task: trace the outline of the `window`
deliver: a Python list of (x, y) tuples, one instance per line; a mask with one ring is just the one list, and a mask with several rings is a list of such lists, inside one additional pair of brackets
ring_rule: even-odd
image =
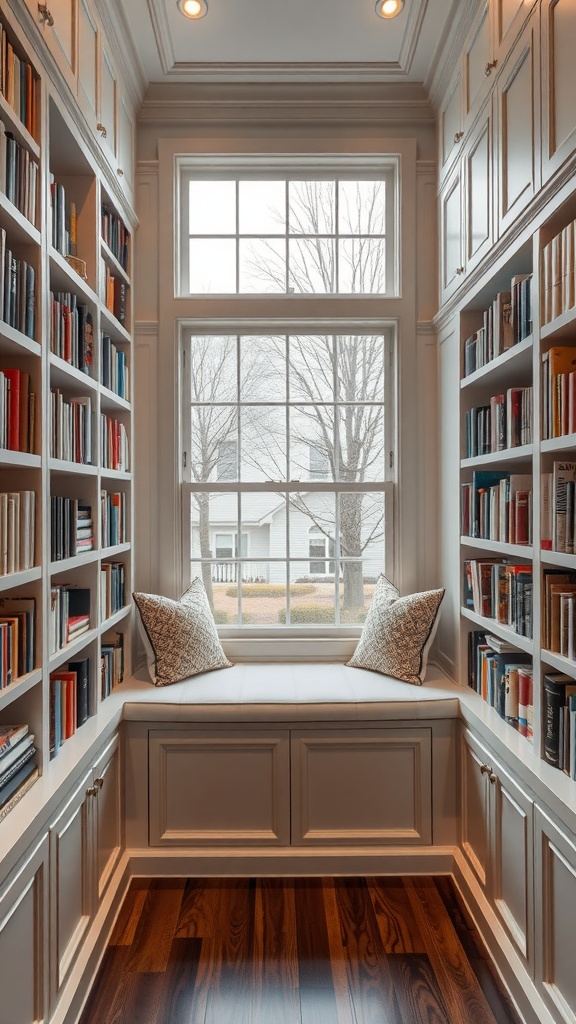
[[(188, 327), (183, 343), (184, 388), (182, 439), (186, 469), (187, 535), (191, 575), (201, 575), (218, 622), (223, 625), (273, 628), (358, 626), (363, 621), (378, 574), (385, 568), (392, 540), (394, 330), (384, 325), (379, 332), (266, 332), (256, 324), (251, 332), (198, 334)], [(235, 471), (223, 474), (224, 465)]]
[(392, 158), (344, 164), (336, 158), (310, 161), (299, 160), (277, 170), (270, 159), (263, 165), (253, 158), (250, 167), (212, 165), (198, 158), (194, 163), (180, 158), (180, 295), (224, 294), (285, 294), (392, 295), (396, 290), (395, 232), (396, 168)]

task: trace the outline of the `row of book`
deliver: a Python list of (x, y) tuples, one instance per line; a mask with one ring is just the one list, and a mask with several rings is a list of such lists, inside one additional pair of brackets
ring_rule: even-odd
[(126, 322), (126, 317), (127, 307), (126, 303), (127, 297), (127, 286), (123, 279), (113, 274), (107, 266), (105, 272), (105, 292), (104, 299), (106, 307), (114, 316), (123, 327)]
[(51, 438), (50, 453), (53, 458), (84, 464), (92, 464), (92, 398), (88, 396), (66, 399), (60, 389), (51, 389)]
[(128, 539), (127, 522), (127, 502), (126, 495), (122, 492), (109, 492), (102, 489), (101, 494), (101, 535), (103, 548), (110, 547), (125, 543)]
[(31, 787), (39, 776), (39, 770), (35, 762), (36, 748), (34, 744), (35, 737), (29, 730), (29, 724), (0, 724), (0, 819), (1, 821)]
[(103, 239), (124, 270), (127, 271), (128, 267), (128, 254), (130, 235), (121, 219), (108, 207), (102, 205), (101, 216), (101, 234)]
[(552, 766), (561, 769), (572, 778), (576, 780), (576, 682), (573, 677), (563, 673), (550, 671), (544, 674), (542, 692), (542, 709), (544, 760)]
[(91, 602), (89, 589), (64, 584), (51, 587), (50, 619), (48, 628), (50, 653), (53, 654), (78, 638), (90, 629), (90, 610)]
[(0, 492), (0, 576), (25, 571), (34, 567), (35, 563), (35, 521), (36, 493), (31, 490), (15, 492)]
[(54, 759), (63, 742), (71, 737), (87, 720), (90, 714), (91, 701), (90, 684), (90, 658), (69, 662), (67, 668), (58, 669), (50, 674), (50, 757)]
[(483, 631), (476, 630), (468, 633), (468, 685), (484, 699), (506, 721), (531, 741), (533, 740), (533, 722), (534, 718), (533, 697), (533, 668), (530, 656), (518, 651), (508, 642)]
[(51, 208), (51, 245), (63, 256), (77, 256), (77, 212), (75, 203), (68, 200), (64, 186), (60, 183), (56, 182), (52, 174), (50, 184)]
[(33, 137), (37, 135), (36, 112), (37, 108), (37, 81), (31, 64), (16, 53), (3, 25), (0, 24), (0, 91), (8, 104), (14, 111), (18, 118)]
[(574, 220), (567, 225), (542, 248), (542, 323), (547, 324), (575, 306), (575, 236), (576, 226)]
[(100, 667), (101, 673), (101, 696), (104, 700), (112, 691), (118, 685), (124, 680), (124, 633), (116, 633), (112, 635), (106, 635), (102, 638)]
[(39, 166), (26, 147), (20, 145), (6, 128), (4, 122), (0, 121), (0, 189), (11, 203), (35, 226), (37, 222)]
[(488, 558), (464, 560), (463, 598), (464, 606), (471, 609), (475, 614), (494, 619), (498, 622), (507, 626), (523, 637), (532, 638), (533, 630), (533, 587), (532, 566), (527, 564), (512, 564), (503, 559)]
[(552, 550), (568, 554), (576, 553), (576, 462), (565, 462), (555, 461), (551, 472), (546, 472), (541, 475), (541, 546), (543, 550)]
[(35, 423), (35, 393), (31, 391), (30, 377), (29, 373), (18, 368), (5, 368), (0, 371), (0, 448), (29, 453), (34, 451)]
[(505, 471), (473, 470), (472, 481), (461, 484), (462, 501), (461, 508), (461, 535), (515, 544), (533, 544), (533, 532), (532, 477), (527, 474), (515, 474)]
[(557, 653), (576, 661), (576, 635), (575, 631), (576, 595), (576, 573), (561, 569), (545, 569), (543, 574), (542, 595), (542, 625), (544, 649)]
[(576, 348), (565, 346), (556, 346), (541, 355), (542, 409), (542, 438), (548, 439), (576, 432)]
[(103, 468), (119, 471), (129, 471), (130, 464), (128, 434), (123, 423), (105, 414), (101, 414), (101, 464)]
[(125, 606), (125, 565), (121, 562), (102, 562), (100, 569), (100, 601), (101, 619), (104, 620), (109, 618)]
[(24, 260), (17, 257), (9, 246), (5, 228), (0, 228), (0, 319), (33, 340), (35, 336), (36, 280), (35, 268)]
[(108, 335), (102, 333), (101, 346), (101, 381), (102, 385), (124, 399), (128, 400), (130, 395), (129, 374), (125, 351), (115, 346)]
[(92, 511), (91, 506), (81, 503), (78, 499), (60, 496), (52, 495), (50, 500), (51, 508), (51, 560), (56, 561), (73, 557), (82, 553), (93, 550), (94, 544)]
[(533, 394), (531, 386), (510, 388), (505, 392), (491, 397), (489, 404), (472, 407), (465, 413), (465, 433), (466, 459), (492, 453), (532, 443), (532, 402)]
[(488, 363), (502, 353), (530, 336), (532, 329), (531, 296), (532, 274), (513, 276), (510, 291), (499, 292), (490, 306), (482, 313), (483, 325), (464, 341), (464, 376), (468, 376)]
[(50, 293), (51, 305), (50, 346), (51, 352), (86, 374), (91, 375), (93, 370), (94, 350), (93, 318), (88, 306), (80, 301), (75, 293)]
[(9, 597), (0, 599), (0, 690), (10, 685), (21, 676), (33, 671), (35, 664), (35, 623), (36, 603), (33, 597)]

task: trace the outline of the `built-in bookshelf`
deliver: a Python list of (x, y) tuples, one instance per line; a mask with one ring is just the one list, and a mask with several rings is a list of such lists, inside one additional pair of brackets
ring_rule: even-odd
[(132, 588), (131, 369), (131, 214), (117, 185), (70, 106), (61, 102), (19, 23), (3, 10), (0, 27), (4, 59), (0, 71), (0, 819), (75, 738), (129, 668), (130, 593)]

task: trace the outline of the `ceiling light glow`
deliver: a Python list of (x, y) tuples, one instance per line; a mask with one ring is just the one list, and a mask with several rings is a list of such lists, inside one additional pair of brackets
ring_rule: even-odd
[(376, 7), (376, 13), (381, 17), (385, 19), (393, 18), (399, 14), (404, 5), (404, 0), (377, 0)]
[(207, 5), (206, 0), (177, 0), (177, 6), (180, 12), (186, 17), (190, 19), (198, 19), (204, 16), (207, 12)]

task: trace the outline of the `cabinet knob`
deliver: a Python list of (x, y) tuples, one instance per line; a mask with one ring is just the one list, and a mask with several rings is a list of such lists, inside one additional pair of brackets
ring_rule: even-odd
[(86, 790), (86, 796), (91, 796), (96, 797), (98, 793), (98, 787), (96, 786), (92, 786)]
[(463, 266), (456, 268), (455, 274), (460, 275), (464, 274), (465, 270), (466, 269)]
[(103, 787), (104, 783), (104, 779), (101, 777), (99, 777), (94, 780), (94, 786), (99, 790)]
[(481, 765), (480, 769), (480, 773), (483, 774), (492, 775), (492, 768), (488, 765), (485, 763)]
[(462, 131), (457, 131), (454, 136), (454, 143), (458, 143), (463, 138), (464, 132)]
[(121, 177), (122, 176), (124, 175), (124, 172), (122, 168), (117, 168), (117, 175)]
[(497, 63), (497, 59), (487, 63), (485, 69), (485, 74), (486, 76), (490, 76), (492, 72), (492, 70), (496, 67)]
[(107, 130), (105, 126), (100, 122), (96, 124), (96, 130), (100, 132), (103, 139), (107, 137)]
[(42, 18), (45, 23), (51, 28), (54, 24), (54, 19), (51, 13), (46, 4), (38, 3), (38, 11)]
[(489, 780), (492, 785), (494, 785), (497, 781), (497, 775), (492, 771), (490, 771)]

